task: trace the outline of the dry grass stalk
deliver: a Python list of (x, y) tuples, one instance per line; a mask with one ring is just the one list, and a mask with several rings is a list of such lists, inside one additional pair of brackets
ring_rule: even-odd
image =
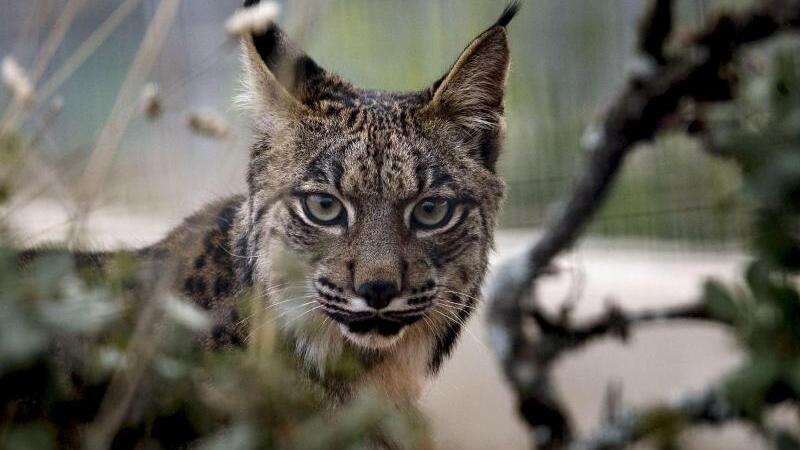
[(170, 297), (168, 285), (169, 275), (174, 273), (175, 267), (173, 262), (166, 269), (164, 275), (157, 280), (145, 280), (155, 282), (153, 289), (145, 289), (140, 300), (144, 302), (142, 309), (138, 315), (136, 324), (125, 352), (126, 365), (117, 369), (112, 377), (94, 420), (85, 432), (85, 448), (92, 450), (103, 450), (111, 448), (111, 443), (123, 424), (137, 395), (141, 395), (141, 385), (146, 380), (148, 370), (152, 367), (153, 361), (157, 356), (159, 347), (162, 342), (165, 329), (165, 306)]
[[(87, 0), (70, 0), (60, 11), (60, 13), (44, 44), (36, 56), (33, 67), (30, 71), (29, 79), (33, 91), (36, 85), (48, 66), (55, 53), (60, 46), (76, 15), (84, 5)], [(27, 103), (21, 102), (16, 96), (13, 101), (5, 111), (0, 121), (0, 134), (9, 132), (15, 128), (24, 115), (25, 110), (30, 106), (32, 100)]]
[(0, 72), (3, 84), (8, 88), (16, 102), (22, 105), (29, 105), (33, 102), (34, 90), (33, 84), (29, 76), (25, 71), (16, 61), (13, 57), (7, 56), (3, 60), (0, 66)]
[(224, 139), (231, 133), (225, 121), (218, 113), (208, 110), (190, 112), (188, 116), (188, 125), (192, 131), (203, 136), (216, 139)]
[(140, 100), (143, 115), (149, 120), (157, 120), (163, 113), (163, 104), (159, 94), (159, 87), (154, 83), (149, 83), (143, 88)]
[(138, 104), (139, 88), (143, 85), (153, 66), (160, 50), (178, 11), (180, 0), (164, 0), (159, 3), (158, 8), (146, 30), (141, 44), (120, 89), (108, 120), (100, 131), (94, 148), (90, 156), (79, 192), (82, 201), (87, 202), (96, 194), (105, 181), (112, 162), (114, 154), (120, 144), (128, 123), (136, 109), (129, 106)]
[(37, 55), (35, 62), (31, 71), (31, 78), (34, 84), (38, 82), (46, 70), (52, 58), (57, 50), (60, 46), (75, 17), (85, 4), (87, 0), (70, 0), (63, 8), (59, 10), (59, 15), (45, 43)]
[(66, 80), (94, 53), (131, 13), (142, 0), (125, 0), (81, 45), (75, 52), (71, 54), (65, 62), (43, 83), (38, 91), (39, 98), (43, 101), (55, 93)]

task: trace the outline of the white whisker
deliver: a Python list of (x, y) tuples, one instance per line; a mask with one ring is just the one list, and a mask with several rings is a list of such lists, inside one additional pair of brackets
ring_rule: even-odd
[(482, 303), (480, 299), (462, 292), (444, 289), (443, 288), (442, 292), (453, 294), (473, 300), (478, 303)]
[(293, 322), (298, 320), (304, 316), (320, 308), (322, 308), (323, 305), (320, 304), (309, 309), (301, 314), (297, 316), (292, 318), (283, 325), (287, 327)]
[[(301, 308), (306, 306), (318, 302), (315, 300), (311, 300), (298, 305), (295, 305), (284, 311), (279, 314), (276, 318), (276, 320), (282, 318), (291, 313), (296, 311)], [(293, 298), (292, 300), (298, 300), (297, 298)]]
[(277, 302), (266, 305), (264, 309), (266, 311), (273, 309), (285, 303), (294, 301), (308, 299), (316, 299), (317, 295), (315, 294), (308, 294), (306, 295), (296, 296)]
[(460, 325), (464, 330), (468, 334), (488, 353), (492, 354), (491, 353), (487, 345), (480, 339), (469, 329), (464, 321), (458, 317), (449, 317), (440, 311), (434, 308), (433, 311), (438, 313), (446, 319), (451, 320)]
[(438, 338), (438, 334), (436, 333), (435, 328), (432, 323), (430, 319), (427, 315), (423, 315), (423, 319), (426, 325), (430, 331), (432, 335)]
[(439, 298), (438, 299), (437, 297), (436, 302), (441, 304), (450, 305), (456, 307), (476, 310), (479, 306), (480, 305), (474, 305), (454, 302)]
[[(317, 300), (312, 300), (299, 305), (294, 306), (288, 309), (277, 316), (270, 316), (265, 320), (261, 323), (254, 327), (248, 334), (248, 338), (253, 335), (264, 326), (271, 323), (276, 323), (282, 318), (296, 311), (301, 308), (313, 303)], [(287, 323), (291, 322), (295, 318), (291, 318)], [(298, 298), (293, 298), (289, 300), (298, 300)], [(315, 309), (321, 306), (320, 305), (311, 309)]]

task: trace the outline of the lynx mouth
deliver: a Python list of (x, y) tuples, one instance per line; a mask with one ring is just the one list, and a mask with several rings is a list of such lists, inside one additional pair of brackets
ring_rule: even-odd
[(355, 322), (338, 324), (343, 334), (347, 339), (359, 346), (370, 349), (385, 349), (391, 347), (400, 340), (406, 329), (406, 325), (399, 322), (382, 319), (378, 317)]
[(383, 349), (391, 347), (401, 339), (410, 324), (414, 322), (406, 319), (401, 321), (375, 315), (371, 317), (345, 321), (339, 320), (339, 326), (344, 336), (352, 342), (362, 347), (373, 349)]
[(387, 337), (397, 335), (406, 325), (405, 323), (387, 319), (380, 317), (370, 317), (372, 318), (363, 319), (349, 322), (346, 326), (351, 333), (358, 334), (363, 334), (376, 333)]
[(385, 348), (391, 346), (400, 339), (408, 327), (419, 320), (424, 316), (423, 308), (417, 308), (412, 310), (396, 311), (352, 311), (328, 302), (323, 302), (323, 312), (337, 322), (343, 335), (356, 344), (369, 348)]

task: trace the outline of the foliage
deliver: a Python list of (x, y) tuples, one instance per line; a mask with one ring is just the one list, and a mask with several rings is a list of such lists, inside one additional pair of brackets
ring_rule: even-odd
[[(752, 209), (752, 261), (746, 269), (741, 285), (727, 286), (717, 281), (707, 281), (704, 298), (712, 314), (733, 326), (733, 331), (746, 355), (744, 363), (725, 379), (723, 388), (732, 405), (764, 431), (768, 431), (765, 417), (769, 406), (787, 400), (800, 398), (800, 299), (796, 279), (800, 266), (800, 240), (798, 216), (800, 212), (800, 50), (797, 43), (785, 42), (770, 51), (770, 67), (761, 73), (751, 73), (742, 81), (736, 103), (715, 109), (709, 128), (712, 150), (730, 158), (740, 167), (743, 179), (743, 188)], [(798, 444), (788, 433), (776, 432), (774, 437), (777, 448), (798, 448)]]
[[(412, 412), (399, 409), (370, 392), (361, 393), (334, 412), (323, 407), (321, 389), (303, 380), (292, 360), (274, 338), (268, 317), (260, 316), (267, 321), (247, 350), (202, 351), (195, 336), (210, 324), (204, 312), (144, 282), (143, 273), (129, 253), (115, 254), (101, 272), (83, 267), (67, 252), (51, 251), (22, 266), (9, 236), (0, 237), (0, 446), (5, 449), (89, 448), (180, 448), (188, 445), (205, 449), (293, 449), (352, 449), (369, 447), (377, 442), (391, 442), (399, 448), (418, 448), (424, 436), (420, 418)], [(340, 376), (353, 376), (354, 364), (342, 360)], [(249, 298), (242, 298), (243, 306), (264, 309)], [(5, 146), (0, 151), (19, 151)]]
[(686, 404), (664, 405), (645, 410), (637, 417), (633, 434), (638, 439), (648, 438), (657, 449), (680, 449), (681, 430), (699, 423), (716, 423), (736, 418), (744, 419), (758, 430), (777, 449), (799, 449), (800, 445), (795, 428), (790, 432), (770, 422), (770, 413), (777, 404), (800, 400), (800, 295), (796, 277), (800, 269), (800, 240), (798, 216), (800, 205), (800, 44), (791, 40), (770, 43), (757, 49), (737, 64), (736, 70), (741, 76), (733, 101), (711, 107), (703, 116), (702, 126), (707, 150), (715, 156), (723, 156), (733, 162), (741, 174), (741, 192), (750, 214), (750, 259), (738, 284), (709, 279), (703, 287), (703, 304), (711, 319), (727, 326), (733, 334), (744, 354), (743, 362), (709, 390), (719, 402), (697, 408)]

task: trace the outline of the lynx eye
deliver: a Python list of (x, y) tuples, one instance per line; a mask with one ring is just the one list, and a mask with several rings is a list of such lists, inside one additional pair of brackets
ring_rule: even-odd
[(420, 229), (430, 230), (444, 226), (448, 221), (452, 214), (452, 205), (449, 200), (436, 198), (425, 198), (415, 205), (411, 215), (412, 219), (412, 225)]
[(307, 194), (302, 199), (302, 203), (304, 211), (308, 218), (319, 225), (332, 225), (340, 223), (344, 215), (345, 210), (341, 202), (334, 196), (327, 194)]

